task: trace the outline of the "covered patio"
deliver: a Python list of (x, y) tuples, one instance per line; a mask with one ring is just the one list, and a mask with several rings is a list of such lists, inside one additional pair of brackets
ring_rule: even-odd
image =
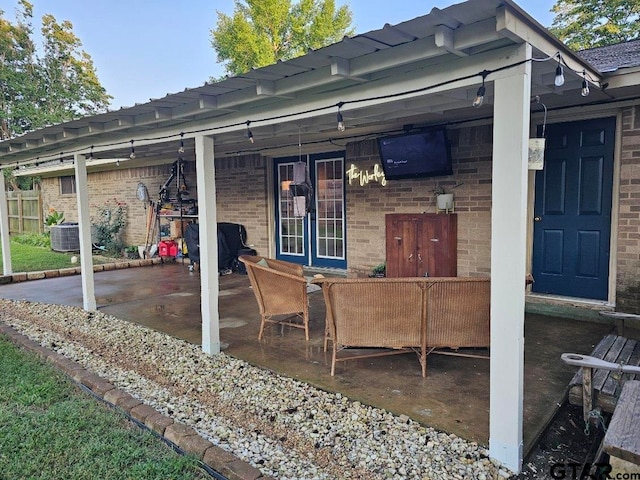
[[(378, 402), (390, 402), (401, 396), (408, 412), (436, 426), (447, 417), (447, 431), (468, 430), (468, 436), (489, 443), (491, 456), (516, 472), (521, 468), (524, 448), (523, 423), (534, 410), (549, 412), (549, 397), (539, 403), (526, 398), (546, 389), (530, 382), (536, 378), (554, 385), (561, 392), (566, 382), (564, 371), (554, 377), (551, 366), (566, 347), (576, 351), (576, 338), (585, 333), (584, 351), (603, 334), (603, 326), (591, 326), (550, 333), (559, 321), (540, 329), (532, 328), (537, 319), (528, 316), (526, 349), (555, 345), (552, 351), (526, 351), (530, 362), (525, 366), (525, 293), (523, 287), (531, 241), (528, 231), (533, 199), (527, 167), (528, 140), (542, 112), (531, 113), (533, 97), (547, 93), (546, 105), (562, 111), (609, 99), (605, 91), (594, 88), (589, 100), (577, 94), (584, 83), (600, 86), (601, 73), (562, 44), (511, 0), (470, 0), (396, 25), (369, 32), (294, 59), (128, 108), (32, 132), (0, 144), (0, 161), (5, 168), (29, 167), (34, 175), (43, 163), (75, 177), (82, 271), (79, 305), (89, 312), (98, 308), (126, 319), (118, 304), (139, 316), (145, 309), (154, 312), (153, 327), (160, 330), (163, 318), (176, 335), (201, 344), (204, 352), (215, 355), (228, 343), (227, 351), (259, 364), (269, 358), (273, 369), (296, 367), (286, 373), (328, 387), (333, 384), (354, 389), (348, 394)], [(233, 279), (218, 277), (216, 221), (225, 208), (217, 200), (216, 169), (222, 159), (254, 155), (268, 162), (279, 156), (325, 152), (383, 132), (402, 132), (418, 126), (451, 125), (491, 125), (490, 180), (473, 180), (477, 189), (490, 185), (491, 206), (482, 209), (490, 229), (490, 267), (472, 274), (491, 274), (491, 358), (490, 362), (431, 357), (426, 383), (417, 376), (414, 384), (398, 372), (414, 372), (414, 361), (403, 358), (375, 361), (395, 373), (369, 393), (358, 389), (384, 377), (370, 362), (346, 366), (340, 377), (328, 378), (318, 338), (324, 314), (315, 308), (314, 339), (309, 345), (297, 341), (296, 332), (286, 332), (282, 339), (272, 331), (267, 342), (259, 344), (248, 331), (251, 311), (228, 315), (226, 302), (238, 294), (244, 299), (235, 308), (253, 308), (245, 286), (225, 288)], [(120, 282), (111, 284), (112, 291), (104, 293), (91, 268), (91, 250), (88, 171), (173, 163), (178, 143), (195, 162), (199, 209), (201, 270), (198, 284), (190, 284), (187, 310), (167, 314), (182, 298), (175, 289), (151, 305), (130, 308), (142, 299), (126, 300), (131, 292), (143, 288), (158, 289), (158, 275), (149, 281), (149, 269), (141, 269), (134, 288), (122, 291)], [(261, 198), (271, 208), (254, 233), (265, 256), (275, 256), (273, 194)], [(0, 212), (5, 275), (11, 271), (6, 202), (0, 202)], [(171, 272), (173, 286), (194, 282), (184, 269)], [(294, 348), (305, 361), (300, 363), (275, 360)], [(554, 87), (555, 72), (560, 63), (565, 67), (566, 82)], [(267, 168), (255, 183), (274, 184), (273, 171)], [(433, 393), (431, 402), (417, 402), (415, 393)], [(225, 328), (227, 318), (239, 323), (235, 328)], [(29, 284), (2, 289), (34, 288)], [(279, 344), (296, 338), (295, 346)], [(336, 130), (338, 118), (347, 128)], [(356, 221), (359, 211), (346, 212)], [(76, 277), (55, 282), (79, 282)], [(554, 393), (550, 405), (561, 400)], [(466, 394), (451, 388), (462, 385)], [(525, 433), (529, 443), (535, 434)]]
[[(253, 364), (332, 392), (339, 392), (353, 400), (382, 408), (460, 437), (486, 445), (489, 437), (489, 360), (431, 354), (428, 358), (427, 378), (422, 378), (418, 361), (413, 354), (353, 361), (339, 367), (334, 377), (330, 376), (330, 353), (323, 353), (324, 305), (321, 292), (309, 293), (311, 341), (305, 342), (303, 332), (296, 329), (274, 327), (267, 329), (264, 341), (257, 341), (260, 314), (246, 275), (235, 274), (220, 277), (220, 338), (225, 353)], [(198, 299), (201, 278), (180, 262), (147, 267), (112, 270), (96, 273), (96, 297), (99, 311), (160, 331), (195, 344), (201, 344), (200, 303)], [(566, 352), (588, 353), (601, 338), (611, 330), (611, 325), (529, 314), (525, 318), (524, 406), (523, 413), (525, 453), (531, 448), (565, 396), (574, 369), (560, 362), (560, 354)], [(72, 276), (3, 285), (2, 298), (78, 306), (82, 305), (80, 277)], [(151, 275), (160, 280), (148, 281)]]

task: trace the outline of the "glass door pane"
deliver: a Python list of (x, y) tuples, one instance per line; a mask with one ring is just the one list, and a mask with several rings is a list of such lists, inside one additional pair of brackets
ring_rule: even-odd
[(277, 170), (278, 194), (278, 216), (279, 220), (278, 229), (278, 235), (279, 255), (305, 257), (305, 217), (295, 217), (294, 212), (293, 196), (288, 186), (293, 179), (293, 163), (280, 163)]
[(343, 179), (344, 161), (343, 157), (321, 159), (312, 157), (315, 168), (315, 181), (316, 217), (312, 228), (314, 232), (313, 251), (313, 265), (328, 266), (338, 268), (345, 268), (346, 263), (344, 231), (345, 233), (344, 196), (344, 183)]

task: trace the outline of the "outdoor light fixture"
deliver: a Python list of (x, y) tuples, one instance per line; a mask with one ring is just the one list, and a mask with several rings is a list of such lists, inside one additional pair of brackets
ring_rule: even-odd
[(481, 71), (482, 79), (482, 84), (479, 88), (477, 92), (477, 94), (472, 104), (473, 107), (478, 108), (483, 105), (484, 98), (486, 91), (485, 82), (486, 76), (490, 73), (486, 70), (485, 69), (482, 73)]
[(588, 96), (590, 92), (588, 83), (586, 79), (586, 73), (587, 72), (583, 71), (583, 77), (581, 95), (584, 97)]
[(341, 108), (344, 104), (343, 102), (339, 102), (337, 105), (338, 109), (337, 116), (337, 130), (341, 132), (345, 132), (345, 126), (343, 116), (340, 110)]
[(556, 68), (555, 77), (554, 83), (556, 87), (560, 87), (564, 85), (565, 81), (562, 64), (561, 66), (560, 62), (558, 62), (558, 64)]
[(249, 127), (251, 122), (252, 121), (247, 120), (246, 122), (247, 128), (247, 136), (249, 140), (253, 145), (254, 142), (254, 137)]
[(184, 143), (183, 138), (184, 134), (182, 131), (180, 135), (181, 135), (180, 146), (177, 151), (180, 154), (184, 154), (185, 150), (184, 149)]
[(131, 145), (131, 152), (129, 156), (130, 159), (135, 159), (136, 157), (135, 150), (133, 144), (134, 144), (134, 140), (132, 140), (130, 141)]

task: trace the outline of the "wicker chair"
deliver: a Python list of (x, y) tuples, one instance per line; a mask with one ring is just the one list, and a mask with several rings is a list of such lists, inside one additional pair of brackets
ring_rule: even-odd
[(244, 263), (260, 310), (261, 322), (258, 339), (262, 341), (265, 328), (275, 324), (284, 325), (304, 329), (306, 341), (309, 341), (309, 316), (307, 290), (307, 281), (303, 275), (303, 266), (288, 262), (257, 256), (242, 255), (238, 259)]
[[(422, 370), (422, 376), (426, 377), (427, 357), (428, 353), (443, 353), (467, 356), (483, 356), (459, 351), (464, 347), (484, 348), (490, 346), (490, 282), (488, 278), (437, 277), (417, 278), (328, 278), (314, 279), (312, 283), (321, 285), (326, 307), (327, 334), (325, 338), (325, 352), (330, 339), (333, 345), (331, 375), (335, 374), (336, 362), (359, 358), (366, 358), (404, 353), (413, 351), (417, 354)], [(362, 353), (339, 356), (346, 348), (376, 350)]]

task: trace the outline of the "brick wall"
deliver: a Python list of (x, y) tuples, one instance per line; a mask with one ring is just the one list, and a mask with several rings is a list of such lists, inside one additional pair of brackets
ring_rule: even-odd
[(640, 104), (632, 107), (624, 108), (622, 116), (622, 149), (620, 169), (619, 217), (618, 228), (617, 273), (617, 310), (635, 313), (640, 313)]
[(269, 241), (267, 228), (269, 215), (267, 199), (267, 177), (266, 164), (267, 160), (259, 155), (251, 155), (216, 159), (216, 169), (217, 211), (218, 221), (225, 222), (239, 223), (245, 226), (247, 230), (247, 243), (252, 244), (259, 254), (264, 255), (268, 254)]
[[(113, 205), (117, 202), (127, 204), (127, 225), (123, 240), (126, 245), (138, 245), (143, 244), (146, 236), (147, 216), (144, 203), (137, 199), (137, 186), (140, 181), (146, 186), (151, 200), (157, 201), (160, 188), (171, 174), (171, 164), (164, 165), (134, 168), (124, 168), (108, 171), (88, 174), (88, 192), (91, 217), (95, 216), (99, 208), (108, 204)], [(60, 195), (59, 178), (46, 178), (42, 180), (43, 204), (45, 218), (51, 208), (65, 213), (65, 221), (77, 221), (77, 198), (75, 194)], [(184, 166), (184, 172), (190, 198), (197, 198), (195, 167), (195, 161), (187, 161)], [(175, 196), (175, 185), (172, 181), (171, 196)]]
[[(350, 276), (366, 276), (373, 266), (385, 260), (385, 213), (396, 213), (435, 212), (434, 190), (438, 184), (455, 195), (455, 211), (458, 215), (458, 276), (486, 275), (490, 274), (490, 233), (492, 127), (488, 125), (448, 130), (448, 134), (452, 149), (454, 175), (450, 176), (417, 179), (388, 181), (386, 187), (373, 180), (363, 185), (355, 178), (347, 186), (347, 210), (348, 267)], [(359, 171), (367, 171), (371, 174), (379, 163), (377, 144), (375, 139), (349, 144), (346, 151), (347, 169), (352, 163)]]
[[(269, 245), (267, 232), (268, 216), (265, 160), (258, 155), (234, 157), (216, 159), (217, 217), (220, 222), (242, 223), (247, 229), (248, 243), (253, 244), (260, 253), (267, 254)], [(136, 195), (138, 182), (145, 183), (151, 200), (157, 201), (159, 189), (171, 175), (171, 164), (159, 166), (117, 169), (105, 172), (93, 173), (88, 174), (89, 201), (92, 217), (96, 214), (97, 208), (108, 202), (125, 202), (128, 208), (126, 233), (124, 237), (125, 245), (143, 245), (146, 235), (146, 215), (144, 204), (137, 199)], [(77, 221), (76, 194), (60, 195), (59, 178), (47, 178), (42, 181), (44, 215), (51, 208), (64, 212), (66, 221)], [(189, 198), (197, 198), (195, 161), (186, 161), (184, 169), (185, 177), (189, 192)], [(175, 184), (173, 180), (170, 187), (170, 196), (175, 197)]]

